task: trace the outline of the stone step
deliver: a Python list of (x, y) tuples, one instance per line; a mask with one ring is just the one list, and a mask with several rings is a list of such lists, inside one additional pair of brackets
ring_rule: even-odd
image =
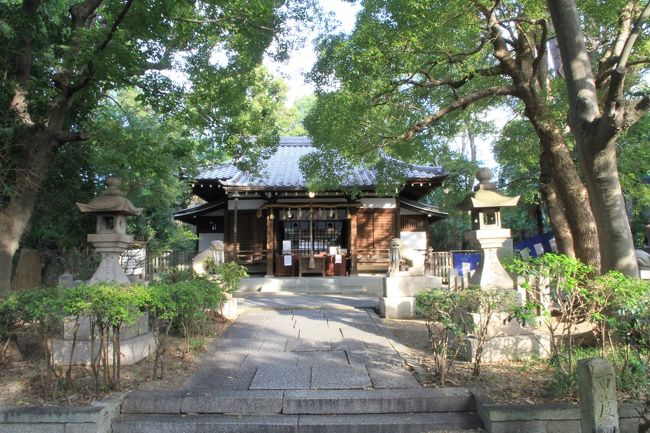
[(282, 412), (283, 400), (283, 391), (233, 390), (223, 390), (212, 393), (201, 393), (175, 390), (173, 391), (138, 391), (130, 393), (125, 399), (121, 408), (122, 414), (222, 414), (245, 415), (261, 415), (278, 414)]
[(429, 389), (415, 388), (407, 389), (349, 390), (297, 390), (284, 392), (283, 413), (288, 414), (330, 415), (347, 414), (381, 414), (404, 413), (466, 412), (475, 410), (475, 402), (473, 396), (467, 389), (459, 388)]
[(113, 433), (184, 433), (213, 431), (223, 433), (335, 433), (409, 433), (444, 432), (467, 433), (480, 430), (481, 424), (477, 415), (469, 412), (456, 412), (455, 413), (409, 414), (351, 415), (299, 415), (234, 416), (222, 415), (190, 415), (186, 416), (170, 415), (125, 415), (113, 425)]
[(140, 391), (129, 394), (122, 404), (122, 414), (208, 414), (263, 415), (281, 414), (290, 415), (335, 415), (464, 412), (475, 411), (475, 402), (471, 392), (462, 388), (424, 389), (419, 388), (394, 389), (324, 390), (295, 390), (279, 391), (257, 390), (228, 390), (206, 393), (175, 391)]

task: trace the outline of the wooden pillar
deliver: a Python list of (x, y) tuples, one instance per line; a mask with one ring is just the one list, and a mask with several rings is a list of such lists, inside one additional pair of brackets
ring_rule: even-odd
[(357, 209), (350, 209), (350, 235), (349, 240), (350, 246), (351, 268), (351, 275), (358, 275), (357, 262)]
[(238, 209), (239, 193), (235, 192), (233, 195), (234, 201), (234, 210), (233, 233), (234, 255), (234, 260), (237, 264), (238, 260)]
[(396, 197), (395, 200), (396, 205), (395, 210), (395, 218), (394, 229), (395, 233), (394, 237), (397, 238), (401, 238), (401, 220), (400, 201), (399, 197)]
[(267, 254), (266, 255), (266, 276), (273, 276), (273, 266), (275, 247), (274, 219), (273, 209), (271, 208), (267, 208), (268, 215), (267, 213), (266, 243)]
[(231, 241), (230, 226), (230, 216), (228, 206), (229, 200), (230, 199), (226, 200), (226, 205), (224, 211), (224, 245), (225, 249), (224, 254), (224, 259), (227, 261), (231, 259), (229, 256), (231, 251), (230, 245)]

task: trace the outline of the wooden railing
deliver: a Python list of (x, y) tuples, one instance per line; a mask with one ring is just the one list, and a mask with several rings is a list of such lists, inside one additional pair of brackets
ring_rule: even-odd
[(442, 277), (444, 282), (448, 282), (450, 270), (453, 268), (453, 257), (451, 252), (447, 251), (427, 251), (425, 258), (425, 270), (427, 275)]
[(151, 280), (154, 275), (175, 270), (184, 270), (191, 269), (192, 263), (192, 258), (198, 253), (189, 251), (166, 251), (154, 257), (148, 257), (146, 263), (145, 278)]

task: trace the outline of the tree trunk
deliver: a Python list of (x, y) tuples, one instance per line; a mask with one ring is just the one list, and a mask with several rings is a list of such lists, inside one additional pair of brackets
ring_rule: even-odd
[[(593, 210), (598, 226), (598, 233), (603, 272), (614, 269), (630, 276), (638, 277), (638, 267), (635, 256), (633, 240), (627, 217), (618, 175), (615, 147), (616, 139), (622, 130), (629, 125), (623, 124), (622, 92), (615, 88), (610, 89), (606, 94), (605, 107), (611, 107), (605, 110), (605, 117), (601, 110), (591, 64), (580, 24), (580, 19), (575, 0), (548, 0), (547, 4), (555, 29), (566, 78), (569, 103), (569, 121), (577, 146)], [(618, 78), (623, 79), (626, 66), (624, 60), (622, 64), (618, 64), (614, 74), (624, 74)], [(610, 80), (610, 86), (622, 85), (622, 80), (615, 84)]]
[(548, 169), (546, 166), (547, 159), (541, 158), (540, 165), (542, 168), (540, 178), (543, 199), (549, 216), (549, 220), (552, 228), (555, 239), (558, 252), (574, 258), (576, 257), (575, 253), (573, 237), (571, 233), (571, 229), (565, 215), (563, 206), (559, 197), (555, 183), (545, 174)]
[[(540, 164), (541, 172), (548, 176), (547, 186), (552, 184), (553, 188), (547, 188), (548, 199), (553, 200), (556, 193), (562, 206), (550, 202), (551, 208), (549, 212), (554, 228), (561, 237), (558, 249), (570, 255), (572, 249), (576, 257), (586, 264), (593, 266), (598, 271), (600, 267), (600, 256), (596, 223), (590, 204), (588, 192), (579, 176), (561, 132), (551, 119), (549, 114), (541, 104), (533, 103), (526, 105), (526, 115), (531, 122), (540, 140), (541, 148)], [(568, 244), (569, 239), (565, 232), (567, 225), (570, 229), (572, 242), (572, 248)], [(558, 213), (563, 208), (562, 216)]]
[(11, 201), (8, 206), (0, 212), (0, 294), (5, 293), (11, 289), (11, 282), (13, 266), (13, 258), (27, 229), (33, 213), (35, 202), (42, 184), (47, 174), (48, 166), (54, 155), (58, 143), (49, 137), (45, 132), (39, 132), (34, 135), (26, 153), (24, 164), (16, 179)]
[(585, 173), (587, 173), (586, 182), (591, 200), (594, 215), (597, 223), (602, 267), (603, 272), (610, 270), (616, 270), (626, 275), (636, 277), (639, 273), (633, 240), (618, 174), (615, 139), (611, 139), (609, 143), (600, 150), (593, 152), (599, 147), (592, 144), (598, 140), (594, 137), (590, 140), (585, 139), (577, 140), (581, 164)]

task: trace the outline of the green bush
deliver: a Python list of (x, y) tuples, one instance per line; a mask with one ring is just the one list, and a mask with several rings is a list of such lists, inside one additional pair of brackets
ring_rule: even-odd
[[(602, 276), (595, 275), (594, 270), (575, 259), (560, 255), (547, 254), (532, 260), (515, 259), (507, 268), (526, 278), (523, 287), (528, 291), (528, 299), (524, 306), (516, 310), (515, 315), (524, 324), (533, 322), (537, 317), (541, 317), (551, 337), (551, 353), (549, 364), (553, 369), (554, 380), (551, 389), (552, 394), (558, 396), (565, 395), (575, 389), (575, 366), (579, 359), (596, 355), (612, 360), (617, 367), (619, 387), (625, 391), (640, 397), (650, 384), (650, 283), (627, 277), (617, 272), (610, 272)], [(599, 342), (598, 347), (586, 348), (575, 347), (573, 331), (576, 325), (585, 322), (591, 324)]]

